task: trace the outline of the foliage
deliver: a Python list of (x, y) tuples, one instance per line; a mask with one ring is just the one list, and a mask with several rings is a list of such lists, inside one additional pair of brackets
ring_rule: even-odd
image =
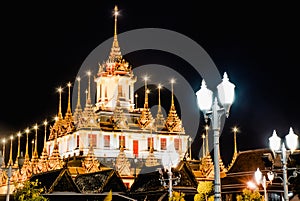
[(200, 181), (198, 184), (197, 188), (197, 192), (198, 192), (194, 197), (194, 201), (199, 201), (203, 200), (207, 201), (214, 197), (213, 194), (213, 182), (211, 181)]
[(44, 189), (39, 186), (40, 182), (37, 181), (39, 180), (33, 181), (27, 180), (20, 186), (16, 186), (15, 184), (15, 188), (13, 193), (14, 199), (16, 201), (48, 201), (49, 199), (42, 196), (41, 193), (44, 192)]
[(181, 192), (173, 191), (172, 193), (172, 197), (169, 197), (169, 201), (185, 201), (184, 197), (185, 195), (185, 194)]
[(214, 195), (212, 195), (208, 197), (208, 201), (214, 201)]
[(264, 197), (261, 195), (257, 189), (252, 191), (253, 190), (245, 189), (244, 189), (242, 194), (241, 195), (237, 195), (236, 199), (238, 200), (236, 201), (264, 201)]
[(112, 191), (111, 189), (103, 201), (112, 201)]
[(290, 183), (292, 183), (292, 190), (294, 195), (300, 195), (300, 174), (298, 174), (296, 178), (293, 178), (295, 179), (291, 181), (294, 181)]

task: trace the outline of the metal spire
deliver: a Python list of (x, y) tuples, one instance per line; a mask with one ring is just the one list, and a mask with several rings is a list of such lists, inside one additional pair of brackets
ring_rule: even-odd
[(116, 61), (117, 59), (121, 59), (122, 57), (120, 50), (119, 43), (118, 45), (117, 32), (117, 17), (119, 14), (118, 8), (116, 5), (114, 8), (114, 37), (112, 46), (109, 58), (109, 61), (112, 62)]
[(89, 71), (87, 72), (88, 78), (88, 89), (87, 100), (87, 104), (90, 105), (91, 104), (91, 100), (90, 93), (91, 92), (90, 87), (90, 80), (91, 72)]
[(148, 77), (146, 77), (144, 78), (145, 84), (145, 100), (144, 107), (145, 109), (148, 108), (148, 96), (149, 90), (147, 88), (147, 83)]
[(81, 109), (80, 96), (80, 82), (81, 78), (79, 77), (77, 77), (78, 85), (78, 92), (77, 97), (78, 95), (77, 100), (77, 104), (76, 109)]
[(26, 148), (25, 155), (25, 159), (29, 160), (29, 156), (28, 147), (28, 139), (29, 129), (28, 128), (25, 130), (26, 134)]
[(71, 103), (70, 99), (71, 93), (70, 91), (71, 85), (70, 81), (67, 85), (68, 87), (68, 101), (67, 114), (71, 114), (71, 104), (70, 101)]
[(206, 150), (206, 155), (210, 154), (209, 153), (208, 139), (208, 132), (209, 126), (207, 125), (205, 126), (206, 134), (205, 132), (206, 137), (205, 135), (206, 141), (206, 148), (205, 146)]
[(237, 154), (237, 145), (236, 138), (236, 134), (238, 131), (237, 127), (235, 127), (233, 128), (234, 136), (234, 154)]
[(46, 119), (44, 122), (45, 129), (44, 140), (44, 149), (46, 149), (46, 145), (47, 131), (47, 125), (48, 123)]
[(34, 153), (34, 157), (37, 158), (38, 158), (37, 143), (37, 132), (38, 126), (36, 123), (34, 127), (35, 131), (35, 142)]
[(60, 87), (58, 88), (59, 96), (59, 106), (58, 117), (60, 120), (64, 117), (62, 117), (61, 106), (61, 98), (62, 88)]
[(12, 152), (12, 144), (13, 136), (11, 136), (10, 139), (11, 140), (10, 147), (10, 157), (8, 162), (8, 166), (12, 166), (13, 165)]

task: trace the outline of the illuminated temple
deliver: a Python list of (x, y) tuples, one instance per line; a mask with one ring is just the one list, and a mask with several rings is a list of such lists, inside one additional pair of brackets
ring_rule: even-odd
[[(78, 100), (74, 111), (71, 110), (71, 95), (70, 93), (71, 83), (68, 83), (68, 103), (66, 112), (63, 114), (61, 100), (62, 92), (62, 88), (58, 88), (59, 96), (58, 113), (52, 125), (48, 125), (45, 121), (45, 132), (43, 149), (40, 156), (37, 149), (37, 126), (35, 132), (35, 137), (34, 150), (32, 154), (29, 151), (28, 138), (29, 130), (26, 131), (27, 137), (24, 163), (21, 169), (17, 169), (18, 165), (17, 161), (20, 156), (20, 149), (16, 158), (12, 157), (12, 151), (10, 148), (10, 156), (8, 162), (2, 161), (2, 167), (12, 166), (13, 170), (11, 179), (11, 183), (16, 182), (21, 182), (29, 179), (34, 175), (51, 171), (61, 169), (67, 164), (66, 159), (74, 157), (82, 158), (82, 163), (79, 167), (73, 168), (69, 165), (69, 170), (74, 178), (77, 174), (101, 171), (100, 158), (104, 164), (102, 168), (112, 168), (116, 170), (128, 187), (133, 183), (133, 171), (132, 160), (144, 161), (145, 166), (155, 166), (160, 165), (164, 153), (168, 150), (174, 150), (174, 154), (178, 155), (178, 159), (182, 159), (188, 148), (188, 142), (189, 135), (186, 134), (181, 120), (177, 114), (174, 103), (173, 90), (173, 82), (171, 82), (172, 88), (172, 92), (171, 97), (163, 97), (171, 100), (171, 106), (166, 117), (162, 113), (159, 95), (157, 116), (152, 116), (148, 101), (148, 96), (149, 90), (147, 86), (147, 78), (144, 78), (145, 85), (144, 90), (144, 103), (142, 108), (138, 108), (134, 101), (134, 85), (137, 79), (133, 72), (132, 66), (123, 58), (117, 36), (117, 18), (118, 10), (115, 6), (115, 13), (114, 36), (112, 46), (108, 57), (106, 61), (99, 65), (96, 76), (87, 71), (88, 83), (88, 88), (85, 92), (86, 96), (86, 101), (82, 104), (79, 97), (81, 93), (80, 85), (81, 79), (77, 76), (78, 88)], [(90, 89), (92, 84), (96, 84), (96, 99), (95, 104), (92, 104)], [(5, 171), (2, 171), (0, 177), (0, 184), (5, 188), (7, 181), (7, 175)], [(94, 80), (90, 80), (93, 75)]]
[[(58, 110), (54, 122), (43, 122), (44, 129), (38, 129), (38, 125), (33, 126), (34, 140), (29, 145), (29, 135), (33, 131), (26, 128), (26, 148), (24, 154), (20, 149), (20, 139), (21, 133), (18, 133), (18, 149), (15, 156), (13, 156), (12, 137), (6, 141), (10, 143), (8, 158), (6, 158), (4, 140), (0, 164), (0, 195), (5, 195), (10, 185), (9, 193), (12, 194), (16, 185), (22, 185), (23, 181), (39, 179), (45, 189), (44, 194), (56, 200), (60, 200), (63, 198), (54, 196), (68, 193), (81, 197), (86, 201), (89, 195), (106, 196), (111, 190), (117, 200), (161, 200), (166, 201), (168, 196), (168, 189), (162, 182), (164, 166), (172, 166), (172, 175), (180, 175), (180, 180), (173, 187), (174, 191), (185, 192), (185, 200), (194, 200), (194, 196), (197, 192), (197, 186), (200, 181), (214, 181), (214, 166), (208, 145), (208, 125), (205, 132), (202, 136), (202, 157), (198, 160), (192, 159), (190, 135), (186, 133), (181, 120), (177, 113), (174, 101), (174, 94), (173, 81), (171, 81), (171, 95), (162, 99), (171, 101), (170, 107), (166, 115), (162, 113), (160, 90), (162, 86), (158, 85), (158, 98), (154, 104), (158, 105), (156, 116), (152, 115), (148, 96), (150, 92), (147, 81), (147, 77), (141, 79), (144, 83), (143, 92), (144, 101), (143, 107), (138, 107), (135, 101), (137, 97), (134, 86), (138, 79), (134, 74), (132, 65), (123, 58), (117, 36), (117, 20), (118, 10), (115, 6), (114, 13), (114, 35), (112, 45), (107, 58), (103, 63), (99, 63), (97, 71), (94, 75), (89, 71), (86, 75), (88, 87), (82, 91), (80, 83), (86, 80), (76, 77), (77, 87), (73, 92), (77, 92), (77, 102), (73, 112), (71, 108), (71, 83), (67, 83), (68, 91), (68, 99), (65, 113), (62, 109), (62, 88), (58, 89), (59, 95)], [(245, 187), (245, 174), (248, 180), (257, 168), (264, 169), (264, 163), (261, 158), (266, 154), (270, 153), (270, 149), (238, 152), (235, 139), (234, 144), (235, 148), (232, 160), (228, 167), (224, 165), (220, 155), (220, 174), (222, 181), (222, 194), (232, 201), (234, 194), (241, 192)], [(41, 139), (43, 131), (43, 150), (38, 153), (38, 131)], [(91, 85), (95, 85), (97, 94), (91, 94)], [(81, 92), (85, 93), (85, 102), (80, 101)], [(8, 167), (12, 167), (11, 178), (8, 174)], [(18, 166), (21, 158), (23, 166)], [(168, 164), (163, 160), (168, 158)], [(172, 160), (175, 156), (179, 160)], [(95, 97), (94, 102), (90, 97)], [(95, 201), (95, 196), (90, 198)]]

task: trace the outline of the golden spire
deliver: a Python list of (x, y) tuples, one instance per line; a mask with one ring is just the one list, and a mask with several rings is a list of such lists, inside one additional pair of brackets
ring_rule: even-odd
[(173, 86), (175, 82), (175, 80), (173, 79), (171, 79), (171, 94), (172, 92), (171, 99), (171, 107), (174, 107), (174, 90)]
[(78, 89), (77, 94), (78, 92), (77, 97), (78, 95), (77, 100), (77, 104), (76, 108), (79, 109), (81, 109), (80, 96), (80, 82), (81, 78), (79, 77), (77, 77), (78, 85)]
[(234, 134), (234, 152), (231, 162), (228, 166), (227, 170), (229, 170), (233, 165), (236, 160), (236, 159), (238, 155), (237, 146), (236, 137), (236, 133), (240, 131), (238, 129), (235, 125), (232, 130)]
[(21, 133), (20, 130), (17, 134), (18, 138), (18, 145), (17, 156), (17, 160), (20, 156), (20, 141)]
[(62, 88), (60, 87), (58, 88), (59, 96), (59, 109), (58, 116), (60, 120), (64, 117), (62, 117), (61, 106), (61, 98)]
[(29, 129), (28, 128), (25, 130), (26, 134), (26, 146), (25, 155), (25, 159), (28, 159), (29, 161), (29, 157), (28, 146), (28, 139)]
[(86, 104), (87, 106), (88, 94), (88, 90), (86, 88), (85, 92), (86, 96)]
[(70, 93), (71, 84), (69, 81), (67, 85), (68, 87), (68, 102), (67, 113), (70, 114), (71, 114), (71, 102), (70, 104), (71, 100), (70, 102), (71, 91)]
[(3, 147), (3, 160), (1, 165), (3, 166), (1, 167), (5, 167), (5, 148), (6, 144), (4, 143), (6, 143), (6, 139), (4, 138), (2, 139)]
[(20, 156), (20, 140), (21, 134), (20, 130), (17, 134), (18, 140), (18, 146), (17, 155), (14, 166), (17, 167), (18, 167), (18, 160)]
[(236, 127), (233, 128), (234, 138), (234, 153), (236, 156), (237, 152), (237, 147), (236, 136), (237, 131), (238, 133), (238, 128)]
[(135, 94), (135, 107), (137, 110), (138, 106), (137, 101), (138, 95), (139, 94)]
[(45, 132), (44, 137), (44, 141), (43, 150), (41, 154), (40, 159), (38, 161), (37, 167), (38, 167), (36, 171), (39, 173), (48, 171), (48, 162), (47, 164), (48, 156), (46, 144), (46, 141), (47, 127), (48, 122), (46, 120), (43, 122), (44, 126), (44, 130)]
[(164, 118), (161, 108), (161, 100), (160, 91), (162, 87), (162, 85), (160, 84), (158, 84), (158, 109), (155, 121), (157, 131), (160, 127), (161, 130), (163, 128), (165, 119)]
[(161, 104), (160, 91), (162, 87), (162, 85), (160, 84), (158, 84), (158, 113), (161, 113)]
[(90, 88), (90, 80), (91, 72), (89, 71), (87, 72), (88, 78), (88, 87), (87, 100), (87, 104), (90, 105), (91, 104), (91, 100), (90, 93), (91, 93)]
[(118, 8), (115, 4), (114, 11), (114, 17), (115, 15), (114, 24), (114, 38), (117, 38), (117, 17), (119, 13), (118, 10)]
[(148, 96), (149, 90), (147, 88), (147, 83), (148, 77), (146, 76), (144, 77), (145, 85), (145, 100), (144, 107), (145, 109), (148, 108)]
[(37, 131), (38, 127), (37, 123), (34, 127), (35, 131), (35, 141), (34, 154), (35, 158), (38, 158), (37, 144)]
[(13, 136), (11, 136), (10, 139), (11, 140), (10, 147), (10, 155), (8, 163), (8, 166), (13, 166), (12, 152), (12, 144)]
[(81, 78), (79, 77), (77, 77), (78, 86), (77, 93), (78, 93), (77, 96), (78, 96), (77, 99), (77, 103), (74, 113), (73, 120), (74, 118), (74, 123), (77, 127), (78, 129), (81, 125), (82, 115), (82, 110), (80, 100), (80, 82)]
[(209, 126), (207, 125), (205, 126), (206, 134), (205, 132), (206, 138), (205, 136), (206, 140), (206, 155), (210, 154), (209, 153), (208, 140), (208, 132)]
[(202, 134), (202, 141), (203, 139), (202, 147), (203, 153), (203, 157), (205, 157), (205, 137), (206, 139), (205, 134)]
[(46, 144), (47, 130), (47, 125), (48, 123), (46, 119), (44, 122), (45, 129), (44, 140), (44, 149), (46, 149)]
[(145, 97), (144, 108), (143, 108), (141, 116), (139, 118), (138, 123), (141, 127), (142, 129), (149, 128), (147, 129), (151, 128), (152, 130), (153, 118), (151, 112), (148, 106), (148, 93), (150, 92), (148, 88), (147, 90), (147, 84), (148, 76), (144, 77), (145, 85)]
[(171, 106), (167, 117), (165, 123), (166, 129), (170, 132), (183, 132), (184, 130), (183, 126), (182, 128), (182, 123), (180, 119), (177, 114), (175, 107), (174, 100), (174, 92), (173, 85), (175, 82), (174, 78), (173, 80), (172, 78), (171, 83), (172, 93)]
[(120, 48), (118, 43), (117, 34), (117, 17), (119, 14), (118, 8), (116, 5), (114, 8), (114, 37), (112, 46), (110, 54), (109, 59), (110, 62), (114, 62), (122, 58), (121, 51), (120, 53)]

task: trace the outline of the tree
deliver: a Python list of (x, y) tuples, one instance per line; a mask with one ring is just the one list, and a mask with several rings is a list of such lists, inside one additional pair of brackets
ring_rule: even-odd
[(207, 201), (211, 198), (209, 197), (213, 197), (213, 185), (212, 181), (200, 181), (198, 184), (197, 188), (197, 192), (198, 192), (194, 197), (194, 201), (199, 201), (203, 200)]
[(112, 201), (112, 191), (111, 189), (103, 201)]
[(44, 192), (44, 188), (43, 188), (39, 186), (40, 182), (37, 181), (39, 180), (33, 181), (28, 180), (23, 183), (24, 184), (19, 186), (15, 185), (15, 188), (13, 193), (14, 199), (16, 201), (49, 201), (49, 199), (42, 196), (41, 193)]
[(173, 191), (172, 193), (172, 197), (169, 197), (169, 201), (185, 201), (184, 197), (185, 195), (185, 194), (181, 192)]
[(241, 195), (237, 195), (236, 197), (237, 201), (264, 201), (264, 197), (261, 195), (257, 189), (252, 191), (253, 190), (245, 189), (244, 189), (242, 194)]

